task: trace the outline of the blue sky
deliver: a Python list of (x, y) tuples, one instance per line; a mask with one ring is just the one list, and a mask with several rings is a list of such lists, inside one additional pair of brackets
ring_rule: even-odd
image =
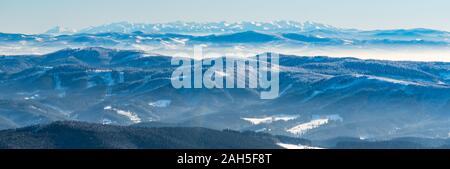
[(196, 21), (200, 22), (211, 21), (267, 21), (278, 20), (313, 21), (346, 28), (373, 29), (414, 28), (420, 27), (437, 29), (450, 31), (450, 1), (446, 0), (336, 0), (206, 0), (32, 0), (0, 0), (0, 32), (29, 33), (41, 33), (54, 26), (62, 26), (77, 29), (114, 22), (126, 21), (144, 23), (155, 23), (175, 21)]

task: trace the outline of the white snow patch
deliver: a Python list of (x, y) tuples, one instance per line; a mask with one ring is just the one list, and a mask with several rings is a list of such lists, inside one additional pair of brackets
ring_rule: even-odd
[(279, 115), (275, 116), (271, 116), (259, 118), (242, 118), (242, 119), (251, 123), (254, 125), (263, 124), (269, 124), (273, 122), (280, 121), (288, 121), (293, 120), (298, 118), (300, 116), (294, 115)]
[(332, 121), (341, 122), (343, 122), (344, 119), (339, 115), (337, 114), (333, 114), (329, 115), (314, 115), (312, 116), (312, 120), (309, 122), (300, 124), (291, 128), (286, 131), (288, 132), (297, 135), (302, 135), (309, 131), (309, 130), (317, 128), (323, 125), (325, 125)]
[(332, 114), (330, 115), (313, 115), (312, 118), (313, 120), (322, 119), (327, 119), (331, 121), (336, 121), (343, 122), (343, 118), (338, 114)]
[(45, 40), (42, 38), (37, 37), (34, 39), (38, 42), (43, 42)]
[(343, 39), (344, 43), (344, 45), (350, 45), (354, 43), (354, 41), (350, 40)]
[(112, 124), (112, 121), (109, 119), (103, 119), (102, 122), (103, 126), (104, 125)]
[(288, 132), (297, 135), (302, 135), (309, 131), (309, 130), (317, 128), (328, 123), (329, 123), (329, 119), (316, 119), (306, 123), (300, 124), (291, 128), (286, 131)]
[(36, 95), (33, 95), (29, 97), (24, 97), (24, 100), (33, 100), (38, 98), (41, 96), (38, 94), (34, 94)]
[(134, 123), (138, 123), (142, 122), (142, 121), (137, 114), (134, 113), (130, 111), (127, 111), (114, 108), (110, 106), (106, 106), (105, 108), (104, 106), (104, 110), (109, 110), (114, 111), (118, 114), (124, 116), (125, 116), (129, 119)]
[(44, 110), (33, 105), (31, 105), (30, 108), (41, 112), (48, 112)]
[(267, 117), (263, 118), (242, 118), (242, 119), (251, 123), (255, 125), (261, 124), (264, 123), (271, 123), (272, 121), (272, 117)]
[(397, 84), (408, 85), (416, 85), (421, 86), (423, 85), (418, 83), (407, 81), (394, 79), (383, 77), (371, 76), (367, 76), (369, 80), (370, 79), (371, 79), (383, 81)]
[(298, 144), (300, 145), (291, 144), (279, 143), (276, 144), (286, 149), (322, 149), (324, 148), (316, 147), (302, 145)]
[(105, 73), (112, 72), (112, 70), (110, 69), (92, 69), (94, 70), (90, 70), (90, 72), (99, 73)]
[(385, 77), (374, 76), (370, 75), (357, 75), (359, 74), (355, 75), (355, 77), (366, 77), (368, 79), (376, 80), (391, 83), (405, 85), (411, 85), (422, 86), (426, 86), (423, 84), (419, 83), (410, 81), (394, 79)]
[(271, 129), (263, 128), (255, 130), (255, 132), (264, 132), (269, 131), (270, 133)]
[(159, 100), (155, 102), (151, 102), (147, 105), (153, 106), (151, 107), (164, 108), (170, 106), (171, 102), (171, 100)]
[(171, 40), (175, 42), (180, 44), (185, 45), (188, 40), (189, 39), (184, 39), (174, 38), (170, 38)]

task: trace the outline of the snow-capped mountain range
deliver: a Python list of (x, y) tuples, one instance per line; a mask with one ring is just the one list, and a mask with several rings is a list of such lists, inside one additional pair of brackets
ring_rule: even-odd
[[(423, 28), (409, 29), (377, 30), (363, 31), (365, 30), (339, 28), (329, 25), (309, 21), (305, 22), (285, 21), (263, 22), (208, 22), (204, 23), (190, 22), (176, 22), (152, 24), (121, 22), (85, 28), (78, 31), (72, 29), (57, 27), (51, 29), (44, 33), (48, 35), (62, 35), (85, 34), (93, 35), (113, 33), (126, 34), (170, 34), (199, 36), (216, 35), (226, 35), (247, 32), (256, 32), (262, 34), (266, 34), (274, 36), (280, 36), (292, 34), (287, 38), (290, 39), (305, 41), (312, 40), (321, 41), (330, 40), (327, 38), (333, 38), (338, 39), (347, 43), (352, 43), (353, 40), (378, 40), (380, 44), (387, 43), (408, 43), (406, 42), (390, 42), (393, 41), (416, 41), (420, 43), (424, 41), (432, 41), (436, 43), (446, 43), (450, 42), (450, 32)], [(304, 36), (294, 35), (299, 34)]]
[(195, 45), (206, 45), (217, 53), (235, 52), (237, 50), (242, 53), (261, 53), (273, 48), (276, 52), (297, 55), (318, 56), (316, 55), (346, 57), (351, 56), (366, 59), (411, 60), (420, 61), (450, 61), (450, 32), (422, 28), (412, 29), (380, 30), (366, 31), (354, 29), (344, 29), (312, 22), (301, 23), (288, 21), (279, 21), (277, 22), (242, 22), (238, 23), (216, 22), (209, 23), (177, 22), (162, 24), (135, 24), (124, 22), (86, 28), (78, 31), (66, 28), (58, 27), (52, 29), (43, 34), (30, 35), (26, 34), (16, 34), (0, 33), (0, 55), (35, 54), (43, 54), (56, 51), (65, 48), (80, 48), (96, 46), (100, 47), (131, 50), (142, 50), (148, 52), (170, 55), (191, 48)]
[(150, 24), (138, 23), (120, 22), (85, 28), (78, 31), (72, 29), (60, 27), (55, 27), (42, 34), (56, 35), (89, 34), (118, 33), (125, 34), (141, 33), (142, 34), (172, 34), (197, 35), (225, 34), (229, 34), (252, 31), (263, 33), (276, 33), (280, 34), (293, 33), (312, 35), (318, 38), (337, 38), (360, 39), (376, 39), (419, 40), (431, 40), (429, 38), (435, 38), (441, 41), (449, 41), (449, 32), (424, 28), (408, 29), (378, 30), (367, 30), (369, 31), (354, 29), (340, 28), (325, 24), (308, 21), (307, 22), (285, 21), (261, 22), (206, 22), (202, 23), (194, 22), (183, 22), (179, 21), (175, 22)]
[[(191, 22), (183, 22), (180, 21), (176, 22), (162, 23), (150, 24), (140, 23), (120, 22), (85, 28), (78, 31), (72, 31), (71, 34), (78, 33), (86, 33), (90, 34), (107, 33), (112, 32), (129, 34), (137, 31), (145, 33), (174, 33), (191, 34), (195, 33), (200, 34), (223, 33), (234, 33), (248, 31), (280, 32), (306, 32), (315, 30), (336, 31), (345, 30), (328, 25), (308, 21), (306, 22), (285, 21), (263, 22), (207, 22), (203, 23)], [(69, 33), (66, 28), (61, 30), (61, 32), (55, 31), (61, 28), (57, 27), (46, 32), (46, 34), (62, 34)]]

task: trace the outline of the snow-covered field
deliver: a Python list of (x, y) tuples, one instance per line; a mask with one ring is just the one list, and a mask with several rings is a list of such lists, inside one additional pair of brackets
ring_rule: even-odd
[(241, 118), (244, 120), (249, 122), (254, 125), (263, 124), (269, 124), (278, 121), (288, 121), (297, 119), (300, 116), (294, 115), (278, 115), (274, 116), (270, 116), (258, 118)]
[(324, 148), (316, 147), (302, 145), (298, 144), (300, 145), (291, 144), (279, 143), (276, 144), (286, 149), (322, 149)]
[(142, 122), (141, 118), (136, 114), (130, 111), (127, 111), (114, 108), (110, 106), (106, 106), (105, 108), (104, 106), (104, 110), (109, 110), (114, 111), (118, 114), (126, 117), (131, 121), (134, 123), (138, 123)]
[(311, 130), (327, 124), (331, 122), (332, 121), (342, 122), (343, 120), (343, 118), (338, 115), (326, 115), (322, 116), (317, 115), (313, 116), (312, 120), (306, 123), (299, 124), (291, 128), (286, 130), (286, 131), (295, 135), (302, 135)]

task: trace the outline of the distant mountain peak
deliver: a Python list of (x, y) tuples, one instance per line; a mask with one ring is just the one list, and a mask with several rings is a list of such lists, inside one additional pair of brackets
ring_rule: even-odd
[(74, 29), (71, 29), (59, 26), (55, 26), (57, 27), (54, 27), (45, 32), (44, 34), (59, 35), (68, 35), (77, 33), (78, 32)]

